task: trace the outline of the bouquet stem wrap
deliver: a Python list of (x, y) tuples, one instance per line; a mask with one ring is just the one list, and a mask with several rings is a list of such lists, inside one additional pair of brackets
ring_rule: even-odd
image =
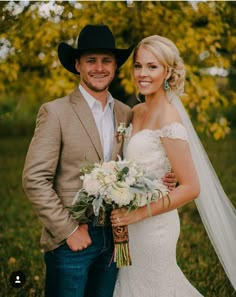
[(123, 226), (113, 226), (112, 228), (113, 232), (114, 244), (114, 262), (116, 262), (117, 269), (118, 268), (122, 268), (120, 267), (132, 265), (131, 256), (130, 258), (129, 242), (128, 227), (129, 226), (125, 225)]

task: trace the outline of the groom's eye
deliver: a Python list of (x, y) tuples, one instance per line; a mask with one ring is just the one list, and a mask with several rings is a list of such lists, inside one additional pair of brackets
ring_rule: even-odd
[(87, 62), (88, 63), (92, 64), (95, 63), (95, 59), (88, 59)]
[(103, 61), (104, 64), (108, 64), (112, 62), (113, 61), (109, 58), (104, 58)]

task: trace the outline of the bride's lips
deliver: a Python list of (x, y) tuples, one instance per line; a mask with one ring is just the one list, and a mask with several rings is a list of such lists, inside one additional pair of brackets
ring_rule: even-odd
[(139, 81), (139, 85), (142, 87), (145, 87), (150, 85), (152, 83), (149, 81)]

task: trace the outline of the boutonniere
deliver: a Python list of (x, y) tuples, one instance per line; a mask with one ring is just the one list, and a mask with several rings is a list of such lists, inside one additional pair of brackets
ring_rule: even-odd
[(125, 122), (121, 122), (121, 124), (120, 122), (117, 128), (117, 132), (116, 130), (117, 134), (116, 135), (118, 142), (119, 142), (123, 141), (125, 136), (126, 130), (126, 124)]

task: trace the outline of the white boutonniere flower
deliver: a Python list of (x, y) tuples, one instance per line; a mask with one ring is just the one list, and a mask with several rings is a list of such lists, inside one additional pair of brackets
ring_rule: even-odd
[(121, 122), (121, 124), (120, 122), (117, 128), (117, 132), (116, 130), (117, 134), (116, 135), (118, 142), (119, 142), (123, 141), (125, 136), (126, 130), (126, 124), (125, 122)]

